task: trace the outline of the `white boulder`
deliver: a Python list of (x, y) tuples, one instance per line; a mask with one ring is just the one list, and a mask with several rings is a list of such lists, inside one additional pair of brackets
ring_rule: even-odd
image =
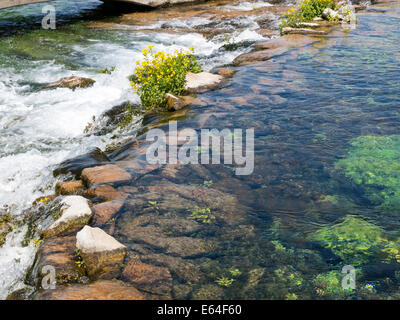
[(86, 267), (89, 277), (96, 278), (110, 279), (118, 276), (124, 259), (126, 254), (126, 247), (119, 242), (114, 238), (99, 228), (93, 228), (89, 226), (85, 226), (82, 230), (77, 233), (76, 238), (76, 247), (79, 251), (81, 257)]
[(42, 238), (47, 238), (62, 234), (68, 233), (80, 228), (88, 223), (93, 214), (91, 209), (89, 205), (89, 201), (85, 197), (74, 195), (69, 196), (61, 200), (59, 209), (58, 219), (52, 223), (49, 227), (41, 231)]

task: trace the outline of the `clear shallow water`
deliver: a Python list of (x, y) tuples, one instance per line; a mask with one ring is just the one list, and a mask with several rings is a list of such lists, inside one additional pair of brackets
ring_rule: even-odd
[[(399, 6), (397, 2), (389, 14), (359, 14), (359, 26), (350, 32), (335, 32), (311, 45), (290, 51), (269, 61), (246, 67), (238, 68), (234, 78), (221, 89), (199, 95), (205, 106), (192, 107), (178, 128), (255, 128), (255, 171), (251, 176), (235, 177), (229, 167), (206, 165), (160, 169), (132, 183), (140, 190), (121, 189), (131, 194), (112, 228), (115, 236), (129, 248), (131, 254), (139, 255), (144, 262), (169, 267), (173, 276), (173, 297), (181, 299), (213, 298), (266, 299), (399, 299), (398, 288), (400, 279), (398, 258), (399, 220), (397, 207), (385, 208), (381, 201), (374, 201), (370, 191), (378, 195), (385, 187), (357, 183), (351, 177), (351, 172), (337, 166), (341, 160), (348, 159), (348, 152), (358, 151), (350, 146), (362, 136), (391, 136), (399, 134), (400, 115), (398, 109), (400, 98), (398, 91), (400, 82), (399, 53)], [(209, 224), (203, 224), (195, 231), (176, 228), (172, 231), (164, 226), (169, 219), (187, 219), (196, 205), (209, 208), (215, 219)], [(356, 290), (346, 291), (341, 288), (342, 268), (345, 264), (357, 267)], [(194, 247), (190, 254), (163, 245), (170, 236), (178, 248), (181, 241), (209, 241), (203, 252)], [(366, 162), (378, 162), (398, 153), (398, 149), (387, 151), (374, 148)], [(127, 146), (112, 156), (119, 161), (129, 161), (136, 154)], [(176, 267), (182, 260), (199, 274), (188, 276)], [(355, 158), (353, 165), (358, 169), (364, 158)], [(147, 201), (157, 201), (158, 209), (154, 209)], [(174, 257), (174, 264), (167, 260), (163, 254)], [(190, 188), (197, 188), (197, 196), (191, 193)]]
[[(138, 102), (138, 97), (132, 93), (127, 79), (133, 72), (135, 62), (142, 57), (141, 50), (153, 43), (157, 50), (172, 50), (176, 48), (186, 48), (195, 45), (202, 63), (208, 71), (214, 66), (230, 62), (245, 49), (234, 51), (219, 50), (224, 44), (224, 40), (208, 40), (198, 33), (177, 34), (159, 33), (132, 33), (128, 31), (111, 31), (88, 29), (83, 21), (97, 20), (105, 17), (109, 20), (114, 18), (101, 5), (99, 1), (60, 1), (50, 3), (57, 8), (57, 31), (40, 30), (42, 4), (38, 4), (2, 10), (0, 14), (0, 67), (2, 76), (0, 83), (0, 206), (14, 215), (24, 216), (24, 211), (37, 197), (51, 193), (57, 180), (53, 178), (52, 172), (56, 165), (64, 160), (84, 153), (95, 147), (104, 149), (112, 135), (100, 136), (83, 134), (86, 125), (105, 111), (125, 101)], [(20, 284), (35, 252), (32, 245), (22, 248), (21, 244), (25, 231), (18, 229), (8, 236), (7, 244), (0, 250), (0, 298), (5, 298), (11, 287)], [(72, 91), (67, 89), (47, 90), (37, 90), (44, 85), (70, 75), (89, 77), (97, 81), (91, 89)], [(255, 30), (256, 22), (247, 18), (231, 41), (237, 42), (264, 39)], [(180, 22), (180, 28), (191, 28), (203, 25), (204, 20)], [(114, 67), (115, 71), (111, 75), (99, 73), (101, 69)]]

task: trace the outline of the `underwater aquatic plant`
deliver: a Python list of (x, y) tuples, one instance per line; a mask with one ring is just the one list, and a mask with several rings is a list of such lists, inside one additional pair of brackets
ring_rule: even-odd
[(228, 287), (232, 285), (232, 284), (235, 280), (236, 279), (231, 279), (227, 277), (223, 276), (221, 277), (219, 277), (215, 282), (219, 285), (224, 287)]
[(353, 289), (344, 289), (341, 282), (344, 275), (339, 272), (334, 270), (327, 273), (323, 273), (319, 274), (314, 278), (312, 282), (314, 286), (315, 292), (318, 296), (327, 298), (332, 299), (344, 299), (352, 293)]
[(388, 209), (400, 208), (400, 135), (384, 136), (361, 136), (355, 139), (351, 143), (351, 148), (346, 157), (338, 161), (335, 166), (336, 169), (344, 170), (345, 176), (351, 179), (351, 181), (363, 188), (369, 200), (375, 204), (381, 204)]
[(211, 212), (210, 208), (202, 208), (196, 205), (193, 209), (190, 210), (191, 214), (189, 217), (189, 219), (195, 220), (195, 221), (206, 224), (210, 224), (215, 219), (214, 215), (211, 214)]
[(324, 247), (331, 250), (333, 254), (342, 259), (344, 263), (354, 266), (359, 266), (371, 262), (381, 261), (400, 260), (399, 249), (399, 245), (398, 241), (391, 241), (383, 237), (383, 230), (379, 227), (362, 219), (352, 215), (348, 215), (343, 221), (333, 226), (329, 226), (321, 228), (314, 234), (309, 237), (310, 240), (319, 242)]
[(232, 267), (229, 269), (229, 273), (234, 277), (237, 277), (241, 275), (242, 273), (238, 268)]

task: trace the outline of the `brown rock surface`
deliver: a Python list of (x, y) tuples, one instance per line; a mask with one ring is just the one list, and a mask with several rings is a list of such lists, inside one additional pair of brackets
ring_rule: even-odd
[(128, 197), (128, 194), (125, 193), (121, 191), (119, 191), (112, 187), (107, 185), (102, 185), (104, 186), (100, 186), (89, 189), (84, 193), (84, 195), (90, 198), (99, 198), (104, 201), (117, 200), (122, 200)]
[(114, 200), (107, 202), (98, 204), (92, 207), (92, 210), (94, 214), (94, 223), (97, 227), (104, 224), (108, 221), (115, 216), (116, 213), (120, 210), (124, 203), (123, 201), (119, 200)]
[(141, 290), (162, 296), (164, 298), (169, 298), (171, 294), (172, 280), (171, 274), (167, 268), (152, 265), (143, 263), (137, 258), (132, 258), (127, 264), (122, 274), (123, 279), (132, 283), (136, 287)]
[(81, 277), (84, 276), (84, 270), (80, 268), (75, 262), (75, 236), (68, 236), (66, 237), (59, 237), (45, 240), (40, 247), (37, 254), (37, 260), (34, 267), (34, 275), (35, 281), (40, 288), (41, 284), (41, 279), (48, 273), (42, 274), (42, 267), (49, 265), (55, 268), (56, 276), (56, 280), (58, 284), (74, 283), (81, 282)]
[(40, 293), (34, 298), (41, 300), (145, 300), (145, 297), (136, 288), (129, 286), (118, 280), (100, 280), (93, 283), (86, 285), (59, 286), (54, 290), (49, 290)]
[(172, 111), (177, 111), (181, 109), (185, 106), (185, 101), (181, 98), (176, 96), (169, 93), (166, 93), (164, 97), (166, 99), (167, 103), (167, 110)]
[(253, 63), (257, 61), (265, 61), (282, 54), (292, 48), (301, 47), (312, 43), (319, 40), (317, 38), (308, 36), (300, 34), (290, 34), (279, 38), (270, 40), (256, 45), (253, 47), (253, 51), (240, 55), (232, 62), (236, 65), (245, 65)]
[(115, 165), (111, 164), (100, 166), (83, 169), (81, 177), (85, 184), (89, 187), (100, 184), (107, 183), (125, 182), (131, 180), (131, 175), (126, 171)]
[(76, 246), (84, 263), (88, 274), (91, 279), (111, 279), (119, 276), (122, 264), (126, 254), (126, 247), (120, 243), (101, 229), (96, 227), (96, 228), (86, 226), (76, 234)]
[(92, 86), (95, 82), (95, 80), (88, 78), (79, 77), (75, 76), (73, 76), (69, 77), (63, 78), (55, 82), (49, 84), (44, 87), (43, 89), (64, 88), (68, 88), (74, 90), (77, 88), (86, 88)]
[(58, 182), (56, 185), (56, 194), (59, 195), (66, 195), (77, 194), (82, 191), (83, 191), (84, 187), (84, 186), (81, 180), (77, 180), (79, 181), (72, 181), (62, 182)]

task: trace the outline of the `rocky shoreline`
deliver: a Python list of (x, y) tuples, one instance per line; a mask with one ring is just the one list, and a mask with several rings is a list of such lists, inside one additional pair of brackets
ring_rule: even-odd
[[(41, 236), (37, 241), (38, 249), (34, 264), (27, 274), (26, 282), (30, 287), (11, 293), (8, 299), (120, 299), (136, 300), (151, 299), (217, 299), (222, 296), (220, 286), (210, 284), (200, 285), (205, 271), (196, 266), (196, 258), (217, 255), (219, 243), (211, 240), (216, 233), (220, 239), (223, 234), (250, 240), (255, 237), (253, 220), (244, 214), (247, 209), (233, 195), (200, 183), (205, 180), (216, 180), (217, 174), (200, 165), (149, 165), (143, 158), (149, 146), (143, 134), (122, 144), (111, 153), (87, 165), (71, 160), (75, 170), (68, 168), (62, 172), (74, 175), (76, 179), (57, 183), (55, 193), (36, 200), (32, 209), (44, 216), (35, 222)], [(238, 56), (231, 65), (212, 70), (219, 76), (218, 81), (211, 85), (200, 81), (196, 84), (187, 86), (192, 94), (200, 90), (215, 89), (217, 85), (233, 76), (243, 66), (265, 67), (269, 60), (294, 48), (300, 48), (318, 41), (327, 36), (339, 36), (344, 33), (336, 23), (318, 22), (312, 30), (301, 28), (280, 37), (254, 45), (251, 51)], [(142, 129), (143, 133), (147, 128), (163, 127), (168, 120), (175, 119), (188, 111), (188, 106), (204, 103), (192, 96), (182, 97), (169, 97), (170, 112), (166, 115), (147, 115), (156, 119)], [(218, 225), (210, 226), (195, 218), (187, 219), (187, 207), (208, 208)], [(56, 269), (56, 288), (43, 289), (43, 282), (47, 277), (44, 267), (50, 265)], [(195, 185), (181, 184), (180, 176), (189, 170), (197, 174), (199, 183)], [(198, 121), (199, 128), (203, 127), (210, 115), (204, 114)], [(220, 174), (235, 184), (242, 184), (239, 179), (228, 177), (223, 170)], [(9, 221), (3, 219), (0, 223), (2, 233), (7, 228)], [(253, 271), (255, 277), (249, 281), (249, 290), (257, 281), (257, 271)], [(357, 10), (366, 10), (362, 6)]]

